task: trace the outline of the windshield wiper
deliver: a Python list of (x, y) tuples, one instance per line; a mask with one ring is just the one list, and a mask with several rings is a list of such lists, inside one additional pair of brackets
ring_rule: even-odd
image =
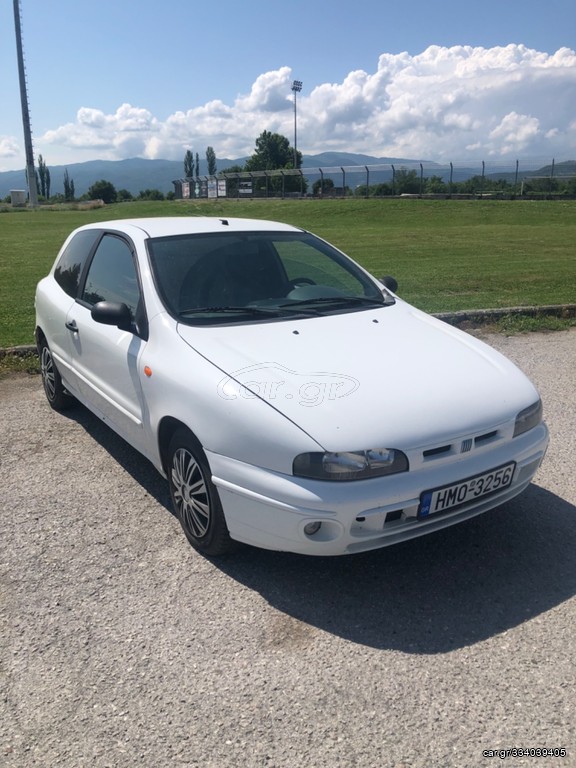
[(337, 296), (333, 297), (319, 297), (285, 302), (276, 306), (266, 307), (244, 306), (217, 306), (193, 307), (179, 312), (180, 316), (210, 313), (246, 314), (254, 316), (279, 316), (297, 313), (321, 316), (321, 311), (313, 309), (311, 305), (318, 304), (354, 305), (375, 306), (386, 306), (386, 302), (374, 298), (347, 296)]
[(286, 308), (295, 307), (320, 303), (327, 304), (327, 303), (348, 305), (353, 304), (369, 306), (386, 306), (386, 302), (382, 300), (374, 298), (349, 296), (335, 296), (331, 297), (320, 297), (297, 300), (280, 304), (279, 307)]
[(179, 314), (183, 315), (203, 313), (235, 313), (233, 314), (245, 313), (255, 315), (271, 315), (278, 314), (278, 308), (265, 308), (246, 306), (207, 306), (205, 307), (196, 307), (180, 311)]

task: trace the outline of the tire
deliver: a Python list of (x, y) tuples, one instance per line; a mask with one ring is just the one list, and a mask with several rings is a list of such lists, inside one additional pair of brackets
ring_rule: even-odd
[(46, 397), (50, 406), (56, 411), (63, 411), (70, 407), (73, 401), (72, 396), (68, 394), (63, 385), (61, 377), (53, 359), (50, 349), (46, 341), (42, 340), (39, 345), (39, 352), (42, 381)]
[(173, 507), (188, 540), (193, 547), (202, 554), (210, 556), (220, 556), (234, 551), (238, 545), (230, 538), (218, 492), (211, 479), (211, 472), (205, 455), (199, 442), (186, 428), (177, 429), (170, 442), (167, 457), (167, 473)]

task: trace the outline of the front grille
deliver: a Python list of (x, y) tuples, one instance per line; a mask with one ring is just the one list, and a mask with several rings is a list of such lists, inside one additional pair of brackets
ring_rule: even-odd
[(445, 445), (433, 449), (425, 450), (423, 453), (424, 458), (427, 458), (450, 452), (452, 445)]
[(474, 439), (474, 443), (476, 447), (477, 446), (490, 440), (497, 435), (497, 429), (487, 433), (483, 435), (479, 436)]
[(468, 453), (478, 448), (481, 448), (498, 439), (499, 435), (498, 430), (493, 430), (485, 433), (448, 444), (444, 444), (423, 450), (422, 455), (423, 460), (427, 462), (432, 460), (439, 459), (450, 454)]

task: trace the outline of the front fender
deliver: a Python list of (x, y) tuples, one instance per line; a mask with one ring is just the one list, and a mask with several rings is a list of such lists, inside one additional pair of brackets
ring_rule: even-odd
[(245, 397), (230, 397), (222, 390), (222, 382), (228, 374), (194, 350), (175, 334), (162, 334), (163, 345), (156, 344), (154, 340), (156, 334), (151, 332), (149, 342), (140, 362), (143, 396), (147, 406), (148, 428), (156, 436), (157, 454), (151, 458), (160, 469), (162, 462), (160, 438), (161, 425), (166, 418), (189, 427), (207, 451), (291, 475), (293, 459), (298, 453), (323, 450), (321, 446), (296, 424), (278, 411), (268, 401), (257, 396)]

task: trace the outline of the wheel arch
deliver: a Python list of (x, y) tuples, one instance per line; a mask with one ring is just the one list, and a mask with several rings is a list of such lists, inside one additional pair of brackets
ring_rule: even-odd
[(47, 339), (45, 334), (40, 326), (36, 326), (34, 334), (37, 349), (39, 349), (41, 343), (46, 342), (47, 344)]
[[(189, 542), (196, 550), (209, 557), (225, 555), (235, 551), (240, 544), (231, 539), (218, 491), (211, 478), (211, 468), (201, 443), (189, 426), (174, 417), (166, 416), (160, 422), (158, 432), (159, 447), (163, 469), (169, 484), (173, 507)], [(172, 457), (172, 461), (168, 464), (168, 456)]]
[(167, 475), (169, 470), (167, 465), (168, 453), (168, 449), (171, 439), (178, 429), (185, 429), (201, 449), (202, 445), (198, 438), (187, 424), (176, 418), (171, 416), (164, 416), (160, 421), (157, 433), (158, 449), (163, 471)]

